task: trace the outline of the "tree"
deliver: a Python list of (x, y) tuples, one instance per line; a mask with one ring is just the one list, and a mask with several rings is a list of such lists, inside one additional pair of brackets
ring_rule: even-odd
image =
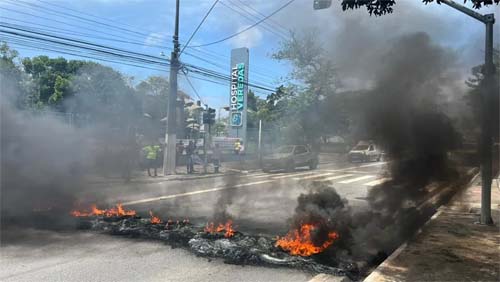
[(24, 93), (20, 83), (19, 83), (22, 79), (22, 72), (20, 68), (16, 65), (15, 61), (18, 57), (18, 51), (11, 49), (4, 41), (0, 45), (0, 84), (1, 88), (2, 96), (12, 99), (15, 104), (20, 105), (24, 102), (23, 101)]
[(271, 56), (278, 61), (287, 60), (293, 65), (293, 70), (291, 74), (291, 78), (296, 80), (301, 83), (305, 90), (318, 99), (322, 96), (325, 97), (334, 92), (337, 84), (336, 71), (333, 64), (325, 50), (321, 46), (320, 40), (317, 39), (315, 30), (311, 30), (300, 35), (292, 32), (289, 39), (281, 42), (280, 49)]
[(50, 58), (47, 56), (39, 56), (32, 58), (26, 58), (21, 61), (25, 72), (30, 76), (31, 90), (30, 88), (31, 105), (48, 105), (60, 111), (64, 111), (64, 100), (72, 96), (72, 90), (69, 86), (71, 80), (83, 66), (96, 63), (93, 63), (76, 60), (71, 60), (69, 61), (62, 57), (54, 58)]
[[(479, 124), (481, 117), (481, 96), (483, 92), (484, 82), (484, 78), (483, 71), (484, 65), (479, 65), (472, 68), (471, 71), (472, 76), (465, 81), (466, 84), (470, 89), (464, 98), (467, 104), (471, 109), (473, 114), (474, 124)], [(493, 114), (494, 120), (493, 127), (494, 131), (493, 135), (498, 137), (499, 121), (498, 116), (499, 118), (499, 87), (500, 83), (498, 75), (494, 75), (494, 83), (495, 89), (494, 93), (498, 95), (494, 95), (493, 106)], [(496, 74), (500, 74), (500, 44), (494, 51), (493, 55), (493, 59), (495, 67)]]
[(94, 63), (88, 62), (78, 69), (78, 73), (71, 79), (71, 98), (65, 101), (65, 107), (71, 112), (90, 116), (96, 122), (108, 123), (113, 126), (120, 126), (129, 124), (133, 122), (137, 119), (141, 112), (139, 100), (134, 94), (134, 90), (128, 85), (122, 74), (109, 67)]
[(136, 92), (139, 96), (142, 102), (142, 109), (143, 113), (150, 115), (153, 120), (159, 121), (167, 115), (168, 96), (169, 90), (169, 83), (167, 78), (156, 76), (151, 76), (146, 79), (138, 84), (135, 88)]
[[(310, 31), (299, 35), (292, 32), (290, 38), (282, 42), (279, 50), (271, 56), (275, 59), (288, 61), (294, 66), (290, 76), (296, 84), (287, 89), (283, 87), (279, 88), (277, 92), (268, 96), (267, 103), (262, 112), (268, 119), (275, 120), (282, 118), (281, 126), (288, 129), (288, 138), (300, 142), (306, 142), (314, 145), (322, 135), (332, 133), (336, 130), (337, 121), (333, 117), (332, 113), (323, 109), (322, 105), (326, 99), (334, 101), (338, 81), (334, 64), (315, 36), (316, 32)], [(326, 120), (330, 122), (320, 122)]]
[(248, 113), (247, 126), (249, 128), (256, 128), (258, 127), (259, 115), (259, 106), (263, 101), (264, 100), (255, 95), (255, 93), (251, 90), (249, 90), (247, 96), (247, 109)]
[[(357, 9), (362, 7), (366, 8), (370, 15), (375, 14), (373, 15), (379, 16), (393, 12), (393, 7), (396, 3), (396, 0), (342, 0), (341, 5), (343, 10), (353, 9)], [(479, 9), (483, 6), (491, 5), (494, 3), (499, 4), (500, 0), (464, 0), (464, 3), (468, 1), (472, 2), (475, 9)], [(428, 4), (434, 2), (434, 0), (422, 0), (423, 3)], [(440, 0), (435, 0), (439, 5), (441, 2)]]

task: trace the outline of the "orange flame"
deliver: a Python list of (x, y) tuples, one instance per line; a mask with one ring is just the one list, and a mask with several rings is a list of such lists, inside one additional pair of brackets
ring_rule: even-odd
[(86, 211), (82, 211), (74, 210), (70, 212), (71, 215), (75, 217), (79, 217), (100, 216), (110, 217), (117, 216), (135, 216), (137, 211), (133, 210), (126, 210), (123, 208), (121, 203), (118, 203), (115, 207), (108, 209), (98, 209), (96, 205), (95, 204), (91, 205), (91, 210), (90, 212)]
[(220, 223), (217, 227), (212, 221), (209, 225), (208, 222), (204, 230), (207, 234), (208, 233), (212, 234), (224, 232), (224, 237), (229, 238), (234, 236), (235, 232), (235, 231), (232, 226), (232, 220), (228, 220), (225, 224)]
[(339, 238), (338, 234), (335, 232), (328, 232), (328, 239), (321, 244), (323, 245), (317, 246), (312, 242), (311, 235), (312, 231), (318, 227), (313, 224), (304, 224), (300, 226), (300, 230), (296, 229), (289, 232), (286, 236), (282, 238), (278, 238), (276, 245), (289, 252), (293, 255), (306, 256), (310, 256), (319, 253), (323, 251), (331, 245), (335, 240)]
[(152, 211), (149, 211), (150, 217), (150, 222), (153, 224), (160, 224), (162, 222), (160, 218), (153, 215)]

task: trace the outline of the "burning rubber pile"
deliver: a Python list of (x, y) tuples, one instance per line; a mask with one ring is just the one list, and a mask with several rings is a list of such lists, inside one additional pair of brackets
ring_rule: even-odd
[(310, 223), (304, 224), (296, 230), (292, 230), (283, 237), (272, 238), (265, 236), (255, 236), (236, 231), (231, 220), (221, 223), (208, 223), (204, 226), (192, 224), (188, 219), (174, 221), (170, 220), (164, 221), (150, 210), (149, 217), (142, 218), (133, 210), (126, 210), (118, 203), (117, 206), (109, 209), (99, 209), (96, 205), (92, 205), (89, 210), (75, 211), (70, 212), (77, 221), (79, 229), (90, 230), (128, 237), (157, 240), (164, 242), (173, 247), (182, 247), (188, 249), (199, 256), (207, 257), (222, 258), (226, 264), (253, 265), (296, 268), (315, 273), (326, 273), (339, 276), (347, 276), (354, 280), (358, 275), (357, 269), (352, 263), (346, 262), (325, 263), (321, 258), (322, 252), (334, 246), (340, 235), (335, 232), (331, 232), (320, 242), (312, 237), (321, 229), (319, 225)]

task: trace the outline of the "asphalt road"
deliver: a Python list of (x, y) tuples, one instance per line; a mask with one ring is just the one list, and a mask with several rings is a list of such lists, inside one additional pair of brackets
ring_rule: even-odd
[(150, 210), (163, 219), (181, 219), (188, 218), (195, 223), (203, 223), (213, 220), (222, 210), (230, 215), (240, 231), (248, 231), (276, 235), (287, 231), (289, 220), (293, 214), (297, 201), (297, 197), (302, 193), (306, 193), (316, 186), (323, 185), (334, 187), (341, 196), (347, 199), (353, 208), (365, 208), (367, 203), (364, 198), (371, 187), (385, 180), (384, 173), (385, 162), (379, 162), (352, 164), (344, 162), (322, 164), (317, 170), (299, 169), (292, 173), (277, 172), (265, 173), (258, 171), (250, 173), (199, 179), (171, 181), (161, 181), (154, 183), (121, 184), (103, 185), (82, 194), (80, 198), (98, 202), (103, 199), (107, 199), (109, 205), (120, 202), (127, 208), (134, 209), (140, 214), (146, 216)]
[(12, 229), (6, 236), (24, 236), (18, 240), (2, 245), (0, 256), (0, 281), (7, 282), (33, 282), (50, 281), (73, 282), (90, 281), (88, 282), (137, 281), (215, 281), (219, 282), (248, 281), (308, 281), (313, 275), (292, 269), (228, 265), (219, 260), (209, 260), (197, 257), (183, 249), (173, 249), (158, 242), (147, 242), (129, 239), (119, 238), (87, 232), (73, 233), (58, 233), (46, 231), (28, 230), (17, 231)]
[[(264, 234), (281, 235), (288, 230), (288, 223), (293, 214), (298, 196), (309, 191), (314, 183), (331, 186), (355, 208), (366, 208), (367, 204), (364, 198), (371, 187), (384, 179), (384, 162), (355, 164), (336, 162), (321, 165), (317, 170), (299, 170), (289, 173), (270, 173), (256, 172), (200, 179), (123, 184), (101, 184), (82, 192), (79, 198), (103, 203), (104, 198), (110, 204), (122, 202), (127, 209), (134, 209), (146, 217), (150, 209), (164, 219), (177, 219), (190, 218), (193, 222), (203, 223), (212, 220), (217, 213), (224, 209), (233, 219), (237, 230)], [(21, 234), (15, 230), (3, 230), (3, 243), (0, 249), (0, 281), (219, 281), (308, 281), (313, 275), (296, 270), (273, 268), (228, 265), (219, 260), (209, 260), (197, 257), (185, 250), (172, 248), (156, 242), (144, 242), (85, 232), (77, 233), (24, 230)]]

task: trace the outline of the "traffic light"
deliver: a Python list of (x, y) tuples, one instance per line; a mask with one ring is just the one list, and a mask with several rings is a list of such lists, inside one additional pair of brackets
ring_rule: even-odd
[(208, 108), (205, 112), (204, 110), (202, 117), (204, 125), (205, 124), (214, 124), (215, 122), (216, 114), (216, 110), (212, 108)]
[(317, 10), (329, 8), (331, 6), (332, 0), (314, 0), (313, 5), (314, 10)]
[(209, 122), (210, 124), (214, 124), (215, 122), (216, 114), (216, 110), (212, 108), (209, 108), (208, 110), (208, 114)]
[(209, 116), (208, 112), (206, 112), (204, 111), (202, 115), (203, 123), (203, 124), (207, 124), (211, 123), (209, 121)]

